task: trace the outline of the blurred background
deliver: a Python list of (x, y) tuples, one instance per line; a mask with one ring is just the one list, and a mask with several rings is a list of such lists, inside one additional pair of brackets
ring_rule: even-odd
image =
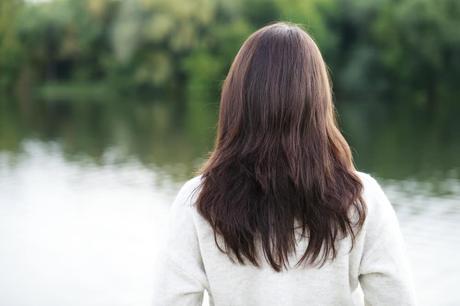
[(460, 251), (460, 85), (460, 0), (55, 0), (0, 0), (0, 304), (5, 306), (28, 305), (149, 305), (152, 301), (151, 290), (158, 242), (164, 235), (168, 208), (182, 183), (191, 177), (213, 146), (221, 84), (238, 49), (250, 33), (271, 21), (284, 20), (302, 24), (317, 41), (330, 68), (341, 129), (352, 147), (357, 168), (375, 176), (396, 208), (413, 267), (420, 305), (460, 305), (460, 263), (456, 257)]

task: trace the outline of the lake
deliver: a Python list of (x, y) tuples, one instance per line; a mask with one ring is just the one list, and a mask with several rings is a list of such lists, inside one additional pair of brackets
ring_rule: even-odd
[[(150, 305), (157, 243), (165, 233), (165, 218), (169, 206), (182, 183), (190, 177), (212, 147), (216, 121), (217, 103), (178, 100), (170, 101), (161, 99), (117, 101), (16, 101), (3, 97), (0, 104), (0, 305), (23, 305), (71, 306), (84, 305)], [(460, 305), (459, 281), (460, 263), (455, 257), (460, 251), (460, 132), (459, 110), (432, 108), (428, 110), (415, 107), (410, 108), (403, 103), (352, 102), (348, 101), (338, 105), (339, 120), (345, 136), (351, 144), (358, 169), (372, 174), (380, 182), (397, 212), (412, 264), (420, 305)]]

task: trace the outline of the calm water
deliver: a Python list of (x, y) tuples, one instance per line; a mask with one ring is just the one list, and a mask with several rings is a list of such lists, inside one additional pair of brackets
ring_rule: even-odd
[[(152, 276), (155, 272), (156, 243), (164, 234), (165, 217), (169, 206), (182, 182), (193, 175), (193, 170), (212, 147), (216, 104), (186, 101), (74, 102), (13, 102), (5, 98), (0, 105), (0, 305), (150, 305)], [(340, 121), (353, 148), (358, 168), (376, 176), (396, 208), (414, 270), (420, 305), (459, 305), (460, 262), (455, 257), (460, 251), (460, 148), (458, 110), (434, 110), (423, 112), (390, 105), (383, 106), (364, 102), (339, 105)]]

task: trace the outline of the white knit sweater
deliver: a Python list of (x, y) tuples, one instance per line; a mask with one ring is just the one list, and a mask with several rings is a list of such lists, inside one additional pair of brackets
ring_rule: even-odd
[[(157, 268), (155, 272), (154, 305), (169, 306), (202, 305), (204, 291), (208, 291), (210, 305), (222, 306), (230, 305), (234, 306), (245, 305), (253, 306), (288, 305), (380, 305), (391, 306), (416, 305), (410, 266), (407, 260), (404, 244), (395, 211), (377, 181), (368, 174), (357, 172), (364, 185), (363, 197), (368, 207), (366, 220), (350, 253), (350, 239), (344, 239), (339, 241), (339, 253), (335, 260), (320, 268), (310, 267), (293, 268), (288, 271), (277, 273), (264, 261), (260, 268), (232, 263), (227, 256), (219, 251), (215, 244), (212, 228), (198, 213), (193, 205), (199, 191), (191, 193), (201, 180), (201, 176), (196, 176), (185, 183), (175, 198), (170, 211), (169, 229), (162, 245)], [(305, 249), (307, 241), (305, 237), (298, 245), (299, 249)], [(299, 251), (291, 256), (294, 264), (302, 253)]]

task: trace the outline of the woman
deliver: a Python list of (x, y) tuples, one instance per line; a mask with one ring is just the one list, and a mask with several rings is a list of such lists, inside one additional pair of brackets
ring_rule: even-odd
[(201, 305), (204, 289), (208, 292), (211, 305), (362, 305), (414, 305), (414, 293), (409, 266), (395, 212), (378, 183), (369, 175), (355, 170), (349, 146), (336, 126), (330, 84), (325, 63), (316, 44), (306, 32), (296, 25), (279, 22), (261, 28), (246, 40), (236, 56), (223, 85), (216, 142), (212, 153), (197, 175), (184, 184), (172, 205), (170, 227), (160, 258), (160, 269), (155, 287), (155, 305)]

